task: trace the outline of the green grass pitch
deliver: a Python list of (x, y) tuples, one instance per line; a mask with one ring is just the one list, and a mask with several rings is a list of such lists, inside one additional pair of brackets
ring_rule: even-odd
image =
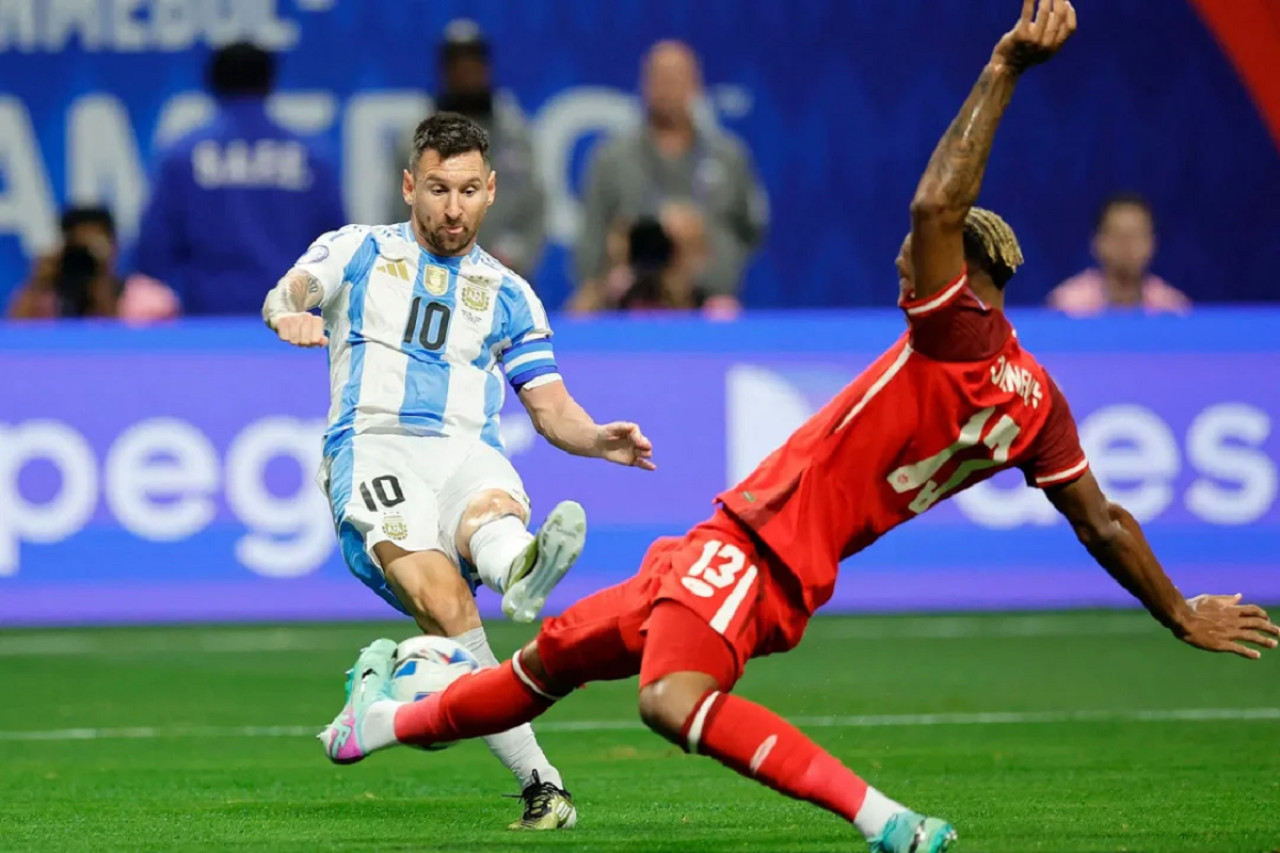
[[(379, 634), (405, 638), (409, 624), (252, 626), (0, 632), (0, 850), (7, 851), (513, 851), (862, 851), (866, 847), (853, 829), (829, 815), (745, 781), (706, 758), (686, 756), (637, 726), (634, 682), (590, 686), (545, 715), (539, 737), (578, 799), (581, 824), (572, 832), (520, 836), (502, 828), (517, 815), (513, 781), (479, 742), (438, 753), (394, 749), (350, 769), (330, 766), (309, 734), (333, 716), (342, 701), (343, 674), (361, 644)], [(1280, 849), (1280, 653), (1255, 663), (1184, 648), (1143, 615), (1133, 613), (1038, 614), (816, 619), (800, 650), (753, 663), (738, 692), (783, 712), (873, 784), (916, 808), (954, 821), (963, 851), (1080, 853), (1233, 851), (1259, 853)], [(488, 628), (497, 653), (508, 654), (531, 632), (497, 622)]]

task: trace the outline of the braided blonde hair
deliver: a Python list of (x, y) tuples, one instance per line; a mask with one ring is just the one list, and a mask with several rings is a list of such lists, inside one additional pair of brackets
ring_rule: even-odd
[(964, 229), (964, 243), (966, 255), (982, 262), (991, 276), (996, 286), (1002, 288), (1024, 262), (1023, 254), (1015, 233), (1005, 220), (992, 211), (974, 206), (967, 214)]

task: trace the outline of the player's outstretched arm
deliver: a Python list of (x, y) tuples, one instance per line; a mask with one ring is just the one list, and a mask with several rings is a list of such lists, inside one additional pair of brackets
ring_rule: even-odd
[(328, 344), (322, 318), (310, 312), (321, 304), (323, 293), (322, 285), (316, 277), (302, 270), (294, 269), (288, 272), (267, 295), (263, 307), (263, 318), (267, 325), (285, 342), (302, 347), (316, 347)]
[(559, 449), (575, 455), (601, 458), (618, 464), (652, 470), (656, 467), (652, 459), (652, 444), (635, 423), (620, 422), (598, 425), (568, 392), (562, 381), (555, 381), (532, 388), (522, 388), (519, 395), (538, 433)]
[(963, 229), (967, 213), (976, 202), (998, 124), (1011, 98), (1018, 78), (1028, 67), (1048, 60), (1076, 29), (1076, 12), (1068, 0), (1024, 0), (1020, 17), (1014, 28), (1003, 36), (960, 111), (937, 146), (920, 181), (911, 205), (912, 229), (911, 258), (915, 298), (924, 300), (958, 278), (964, 266)]
[(1071, 523), (1078, 537), (1098, 563), (1120, 584), (1146, 606), (1152, 615), (1183, 641), (1204, 650), (1233, 653), (1251, 659), (1259, 658), (1261, 652), (1243, 643), (1275, 649), (1280, 630), (1260, 607), (1240, 603), (1241, 596), (1199, 596), (1186, 600), (1164, 572), (1145, 538), (1138, 522), (1122, 507), (1106, 499), (1091, 472), (1067, 485), (1045, 491), (1051, 502)]

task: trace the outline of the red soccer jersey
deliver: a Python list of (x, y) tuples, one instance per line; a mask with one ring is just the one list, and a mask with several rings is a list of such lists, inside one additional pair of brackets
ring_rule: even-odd
[(1029, 484), (1042, 487), (1070, 482), (1085, 473), (1087, 464), (1067, 402), (1042, 366), (1022, 348), (1004, 313), (979, 301), (963, 276), (929, 299), (902, 302), (909, 328), (905, 335), (758, 466), (740, 485), (717, 496), (717, 501), (768, 545), (799, 583), (810, 613), (831, 598), (840, 561), (866, 547), (888, 531), (946, 498), (1011, 466), (1021, 467)]

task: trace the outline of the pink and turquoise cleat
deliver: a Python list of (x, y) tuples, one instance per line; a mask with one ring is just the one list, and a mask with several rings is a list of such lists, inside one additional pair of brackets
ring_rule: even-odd
[(909, 810), (896, 812), (889, 820), (881, 834), (870, 841), (870, 853), (942, 853), (951, 849), (957, 839), (957, 834), (950, 824), (937, 818), (927, 817)]
[(348, 673), (347, 700), (341, 712), (317, 737), (321, 741), (330, 760), (338, 764), (350, 764), (360, 761), (374, 750), (365, 748), (362, 735), (365, 714), (375, 701), (391, 699), (389, 693), (394, 653), (397, 647), (395, 641), (386, 638), (376, 640), (362, 650), (353, 667)]

